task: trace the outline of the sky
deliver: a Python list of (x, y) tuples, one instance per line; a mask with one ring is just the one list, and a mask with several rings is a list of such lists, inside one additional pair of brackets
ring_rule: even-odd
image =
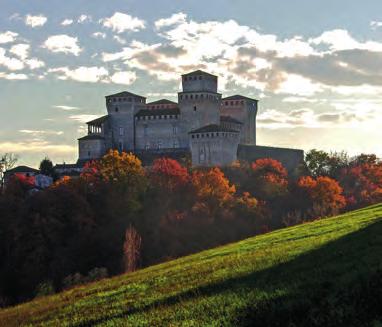
[(357, 1), (353, 0), (211, 0), (207, 1), (193, 0), (108, 0), (0, 0), (0, 153), (11, 152), (18, 154), (20, 163), (36, 167), (44, 157), (49, 157), (54, 163), (75, 162), (78, 156), (77, 139), (86, 134), (86, 122), (106, 113), (104, 96), (125, 90), (146, 96), (150, 102), (164, 97), (174, 101), (180, 88), (180, 75), (199, 68), (219, 76), (219, 90), (224, 96), (242, 94), (259, 100), (257, 139), (259, 145), (290, 147), (308, 150), (314, 148), (330, 151), (346, 151), (352, 155), (360, 153), (376, 153), (382, 158), (382, 2), (378, 0)]

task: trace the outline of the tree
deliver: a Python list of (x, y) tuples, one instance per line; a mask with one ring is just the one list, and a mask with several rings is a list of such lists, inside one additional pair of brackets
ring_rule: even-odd
[(128, 229), (126, 230), (125, 235), (125, 241), (123, 246), (124, 260), (124, 272), (131, 272), (137, 270), (140, 264), (141, 252), (141, 248), (142, 238), (138, 233), (135, 228), (130, 225)]
[(288, 180), (288, 174), (286, 170), (280, 162), (276, 160), (269, 158), (265, 158), (256, 160), (252, 165), (252, 173), (249, 181), (249, 190), (254, 196), (264, 200), (270, 200), (285, 194), (287, 192)]
[(16, 163), (18, 159), (17, 155), (16, 155), (12, 153), (6, 153), (0, 156), (0, 188), (2, 189), (4, 185), (4, 173), (8, 170), (13, 168)]
[(345, 198), (343, 195), (343, 190), (337, 181), (327, 176), (322, 176), (315, 178), (308, 176), (304, 176), (299, 179), (297, 185), (300, 191), (297, 195), (301, 206), (305, 209), (307, 214), (312, 218), (316, 218), (324, 216), (337, 214), (346, 204)]
[(320, 150), (313, 149), (306, 154), (305, 159), (306, 164), (309, 170), (311, 176), (315, 177), (322, 176), (328, 176), (332, 178), (338, 178), (341, 170), (349, 165), (349, 157), (346, 152), (334, 152), (328, 153), (324, 151)]
[(56, 177), (55, 170), (54, 170), (52, 161), (49, 158), (45, 157), (40, 163), (39, 169), (41, 174), (52, 177)]
[(150, 172), (150, 179), (153, 183), (156, 186), (167, 191), (172, 192), (176, 190), (180, 187), (185, 186), (189, 180), (190, 177), (186, 168), (180, 165), (176, 160), (168, 158), (159, 158), (154, 161), (152, 168)]

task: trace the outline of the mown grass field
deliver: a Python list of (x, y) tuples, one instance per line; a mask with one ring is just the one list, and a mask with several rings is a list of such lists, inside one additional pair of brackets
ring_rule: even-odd
[(340, 216), (280, 230), (148, 268), (132, 273), (75, 288), (56, 295), (40, 298), (28, 303), (0, 311), (0, 326), (7, 326), (380, 326), (382, 303), (382, 205), (377, 205)]

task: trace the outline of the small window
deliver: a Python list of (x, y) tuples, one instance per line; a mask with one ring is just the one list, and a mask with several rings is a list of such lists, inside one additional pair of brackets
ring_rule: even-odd
[(162, 147), (162, 141), (160, 140), (159, 139), (157, 145), (158, 149), (161, 149)]
[(117, 99), (115, 98), (113, 98), (113, 102), (116, 102)]
[(88, 157), (90, 157), (91, 153), (92, 152), (88, 151)]
[(119, 135), (122, 136), (124, 135), (124, 129), (125, 128), (121, 127), (119, 129)]
[(195, 77), (192, 79), (197, 80), (197, 76), (193, 76)]
[(195, 93), (195, 99), (199, 98), (198, 97), (197, 93), (196, 95)]
[(145, 149), (147, 150), (150, 149), (150, 144), (148, 141), (145, 145)]
[(115, 107), (115, 112), (118, 112), (119, 110), (119, 108), (117, 107)]
[(181, 94), (180, 97), (181, 101), (183, 98), (183, 96)]
[(202, 76), (199, 76), (199, 80), (202, 80)]
[(194, 112), (196, 112), (197, 111), (197, 107), (195, 105), (194, 107)]
[(173, 134), (176, 135), (178, 131), (178, 127), (177, 126), (173, 126)]
[(193, 95), (190, 95), (190, 99), (193, 99)]
[(123, 150), (123, 141), (122, 143), (120, 140), (119, 145), (118, 147), (120, 152), (124, 151)]
[(146, 136), (148, 132), (148, 126), (146, 125), (144, 125), (144, 135)]

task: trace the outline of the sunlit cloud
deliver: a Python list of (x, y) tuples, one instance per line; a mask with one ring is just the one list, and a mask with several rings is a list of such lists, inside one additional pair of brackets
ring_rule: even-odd
[(25, 24), (32, 27), (32, 28), (44, 26), (47, 21), (47, 17), (46, 17), (42, 15), (27, 15), (25, 18)]
[(18, 33), (13, 32), (9, 31), (5, 31), (7, 32), (0, 33), (0, 44), (11, 43), (15, 41), (17, 36), (18, 36)]
[(145, 22), (142, 20), (136, 17), (130, 16), (130, 15), (119, 12), (115, 12), (111, 17), (102, 19), (100, 21), (104, 27), (109, 28), (118, 33), (121, 33), (125, 31), (134, 31), (132, 32), (138, 31), (145, 28)]
[(59, 53), (59, 52), (67, 54), (69, 53), (78, 56), (79, 54), (82, 50), (78, 44), (78, 39), (77, 37), (73, 37), (63, 34), (59, 35), (56, 35), (48, 37), (46, 41), (44, 43), (44, 47), (48, 49), (50, 51), (55, 53)]

